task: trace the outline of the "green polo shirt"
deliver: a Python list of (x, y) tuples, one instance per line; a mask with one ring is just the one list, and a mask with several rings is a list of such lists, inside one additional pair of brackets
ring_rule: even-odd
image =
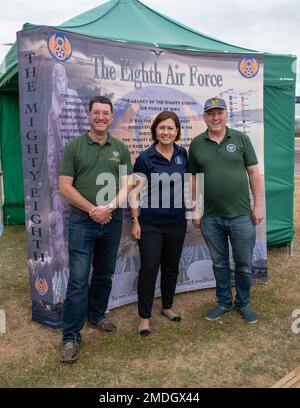
[[(91, 139), (87, 132), (82, 135), (65, 146), (59, 168), (59, 174), (62, 175), (73, 177), (73, 187), (80, 192), (82, 196), (95, 205), (99, 205), (111, 200), (120, 189), (119, 183), (121, 175), (132, 174), (132, 165), (129, 151), (126, 145), (120, 141), (109, 135), (106, 143), (102, 146)], [(128, 167), (122, 169), (122, 173), (119, 174), (120, 165), (124, 165)], [(104, 200), (99, 201), (103, 195)], [(100, 193), (101, 189), (105, 189)]]
[(204, 216), (213, 217), (217, 216), (222, 217), (231, 218), (242, 215), (249, 215), (251, 211), (249, 192), (249, 187), (246, 167), (257, 164), (258, 162), (254, 149), (248, 136), (241, 132), (226, 127), (226, 134), (220, 144), (215, 142), (209, 138), (207, 130), (193, 139), (189, 151), (189, 172), (193, 174), (200, 173), (204, 173)]

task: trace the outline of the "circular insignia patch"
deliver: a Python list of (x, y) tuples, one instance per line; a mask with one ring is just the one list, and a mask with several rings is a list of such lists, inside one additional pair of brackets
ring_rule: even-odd
[(240, 74), (246, 78), (251, 78), (255, 76), (258, 73), (259, 69), (259, 64), (256, 59), (252, 56), (247, 56), (242, 58), (239, 62), (238, 67)]
[(53, 33), (49, 36), (48, 41), (48, 49), (53, 58), (57, 61), (62, 62), (66, 61), (71, 57), (72, 53), (72, 47), (70, 42), (68, 38), (65, 34)]
[(235, 150), (236, 152), (236, 146), (233, 144), (228, 144), (226, 148), (228, 152), (233, 153)]
[(179, 165), (181, 165), (183, 162), (182, 158), (180, 156), (176, 156), (175, 159), (175, 163)]

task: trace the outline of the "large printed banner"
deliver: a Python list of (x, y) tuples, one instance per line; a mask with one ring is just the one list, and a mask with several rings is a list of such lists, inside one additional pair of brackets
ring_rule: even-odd
[[(179, 116), (182, 126), (181, 143), (187, 150), (192, 139), (206, 128), (203, 118), (203, 104), (208, 97), (219, 96), (226, 100), (229, 111), (229, 126), (245, 132), (250, 136), (260, 162), (260, 173), (264, 175), (263, 128), (263, 56), (259, 54), (250, 55), (177, 50), (128, 44), (121, 42), (106, 41), (56, 30), (50, 27), (41, 27), (18, 33), (18, 47), (21, 127), (23, 152), (26, 220), (31, 294), (33, 309), (33, 320), (59, 328), (69, 272), (67, 238), (68, 203), (58, 193), (58, 166), (64, 146), (88, 128), (87, 114), (89, 98), (96, 95), (107, 95), (114, 103), (115, 117), (110, 133), (128, 145), (133, 161), (140, 152), (151, 144), (150, 127), (155, 116), (162, 110), (172, 110)], [(177, 292), (206, 288), (215, 286), (209, 252), (200, 233), (189, 224), (180, 263)], [(136, 288), (139, 265), (139, 256), (137, 243), (131, 240), (129, 211), (124, 209), (123, 230), (109, 306), (111, 308), (135, 301), (137, 297)], [(266, 227), (264, 222), (257, 229), (257, 243), (254, 251), (253, 280), (267, 280)], [(159, 295), (159, 276), (156, 295)]]

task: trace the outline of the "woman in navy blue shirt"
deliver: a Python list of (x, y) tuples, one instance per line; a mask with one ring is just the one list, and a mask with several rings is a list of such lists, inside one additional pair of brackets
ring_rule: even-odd
[(179, 264), (186, 231), (186, 221), (184, 199), (184, 175), (187, 171), (187, 153), (185, 149), (174, 142), (180, 139), (181, 131), (180, 121), (174, 112), (162, 111), (155, 119), (151, 127), (152, 136), (154, 143), (139, 155), (134, 166), (134, 172), (143, 187), (140, 191), (140, 208), (131, 208), (132, 226), (131, 232), (133, 237), (138, 240), (141, 262), (141, 267), (138, 279), (138, 310), (140, 318), (138, 333), (143, 336), (151, 334), (150, 321), (155, 290), (155, 286), (159, 268), (161, 269), (161, 287), (162, 305), (161, 314), (173, 322), (181, 322), (181, 317), (173, 311), (172, 306), (177, 281)]

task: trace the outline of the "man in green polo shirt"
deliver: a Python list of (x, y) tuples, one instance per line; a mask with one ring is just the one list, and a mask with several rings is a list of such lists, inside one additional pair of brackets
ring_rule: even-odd
[[(123, 202), (127, 201), (127, 194), (133, 186), (129, 186), (129, 176), (132, 172), (132, 166), (128, 149), (124, 144), (110, 135), (107, 131), (113, 120), (113, 107), (111, 102), (108, 98), (100, 96), (91, 99), (89, 107), (88, 117), (90, 125), (90, 130), (68, 144), (64, 150), (59, 169), (59, 192), (71, 203), (71, 210), (69, 220), (69, 256), (70, 274), (64, 307), (63, 326), (63, 347), (61, 353), (61, 361), (69, 363), (75, 361), (78, 357), (78, 352), (81, 339), (80, 331), (83, 327), (87, 318), (92, 325), (101, 330), (112, 332), (117, 328), (114, 323), (105, 318), (105, 314), (110, 294), (122, 227), (122, 212), (120, 208)], [(89, 277), (92, 261), (93, 263), (93, 273), (90, 288)]]
[[(204, 173), (204, 213), (200, 224), (200, 215), (196, 206), (194, 210), (193, 223), (196, 228), (200, 228), (210, 252), (213, 263), (213, 269), (216, 282), (216, 293), (218, 306), (206, 315), (206, 320), (216, 320), (231, 310), (233, 301), (231, 289), (231, 281), (228, 237), (232, 247), (233, 258), (235, 263), (235, 277), (236, 295), (234, 303), (244, 319), (249, 323), (254, 323), (258, 320), (255, 312), (249, 307), (252, 270), (252, 259), (256, 236), (255, 226), (261, 222), (264, 216), (263, 201), (263, 188), (255, 152), (248, 136), (241, 132), (231, 129), (226, 126), (228, 115), (226, 104), (222, 98), (210, 98), (205, 103), (203, 117), (208, 129), (192, 141), (189, 152), (189, 172), (193, 174), (192, 179), (192, 186), (193, 198), (196, 199), (196, 173)], [(250, 202), (248, 176), (253, 197), (253, 209)]]

